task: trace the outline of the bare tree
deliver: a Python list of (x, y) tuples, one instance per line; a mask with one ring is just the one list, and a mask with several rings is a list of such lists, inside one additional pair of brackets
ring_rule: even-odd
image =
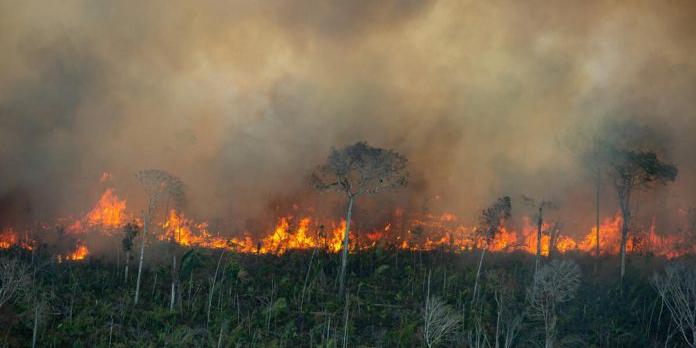
[(131, 253), (133, 246), (133, 242), (139, 231), (139, 226), (135, 223), (129, 223), (123, 226), (124, 237), (122, 241), (122, 246), (124, 250), (125, 254), (125, 262), (124, 279), (124, 283), (128, 282), (129, 269), (129, 265), (131, 258)]
[(483, 210), (480, 219), (480, 225), (477, 231), (482, 234), (483, 239), (483, 243), (472, 295), (472, 304), (475, 302), (479, 285), (479, 281), (483, 265), (484, 258), (490, 243), (491, 243), (502, 227), (504, 223), (511, 216), (511, 200), (509, 196), (504, 196), (499, 199), (489, 207)]
[(344, 230), (339, 289), (339, 298), (343, 298), (345, 287), (345, 282), (348, 259), (349, 237), (352, 210), (354, 202), (361, 195), (378, 193), (384, 191), (406, 187), (408, 175), (406, 171), (407, 159), (397, 152), (370, 146), (365, 142), (358, 142), (341, 149), (332, 149), (325, 164), (318, 166), (311, 175), (311, 180), (314, 187), (321, 191), (331, 190), (341, 192), (345, 195), (348, 200), (345, 232)]
[(655, 275), (653, 279), (653, 284), (662, 300), (664, 304), (668, 309), (675, 324), (689, 347), (696, 347), (696, 270), (691, 266), (689, 267), (681, 264), (666, 267), (665, 276)]
[(143, 230), (139, 262), (134, 303), (138, 305), (145, 245), (147, 233), (153, 217), (160, 201), (164, 196), (168, 196), (174, 200), (177, 204), (182, 205), (185, 200), (183, 183), (177, 178), (164, 171), (155, 169), (149, 169), (137, 173), (136, 178), (140, 181), (144, 188), (148, 197), (148, 205), (144, 213)]
[(537, 211), (535, 219), (537, 223), (537, 244), (535, 262), (535, 273), (539, 269), (541, 261), (542, 245), (542, 237), (544, 218), (544, 209), (557, 209), (557, 205), (551, 201), (543, 200), (537, 203), (537, 201), (533, 199), (523, 195), (523, 200), (526, 205), (534, 206)]
[(623, 280), (625, 273), (626, 246), (629, 232), (631, 227), (631, 197), (634, 192), (639, 189), (648, 187), (654, 183), (660, 183), (664, 184), (670, 181), (674, 181), (677, 175), (678, 170), (674, 165), (661, 161), (657, 156), (655, 152), (649, 151), (641, 151), (625, 150), (617, 148), (612, 148), (610, 155), (610, 175), (617, 193), (623, 219), (620, 250), (620, 272), (621, 280)]
[(549, 237), (549, 258), (554, 258), (558, 250), (558, 242), (562, 234), (563, 224), (559, 222), (555, 222), (553, 226), (546, 230), (545, 232)]
[(544, 322), (545, 336), (545, 348), (554, 348), (557, 336), (557, 327), (560, 305), (573, 299), (580, 284), (580, 270), (575, 262), (567, 260), (554, 260), (548, 264), (543, 266), (535, 273), (533, 285), (528, 292), (528, 300), (533, 314), (541, 318)]
[(14, 297), (22, 288), (28, 284), (29, 278), (29, 272), (26, 266), (16, 259), (0, 258), (0, 308)]
[(424, 341), (429, 348), (435, 347), (440, 343), (446, 341), (451, 335), (460, 323), (460, 318), (456, 312), (448, 305), (440, 299), (430, 293), (430, 271), (428, 277), (426, 300), (423, 315), (424, 324), (423, 331)]

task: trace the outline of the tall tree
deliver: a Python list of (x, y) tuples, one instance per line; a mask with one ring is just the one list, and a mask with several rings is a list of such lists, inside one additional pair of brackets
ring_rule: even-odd
[(327, 159), (326, 163), (317, 167), (311, 175), (311, 180), (314, 187), (321, 191), (327, 191), (331, 190), (343, 193), (348, 201), (346, 215), (346, 224), (343, 237), (343, 244), (339, 288), (339, 298), (343, 298), (345, 287), (345, 282), (348, 258), (350, 224), (353, 205), (357, 197), (405, 187), (407, 183), (408, 174), (406, 170), (407, 160), (404, 156), (394, 151), (371, 146), (364, 142), (358, 142), (341, 149), (333, 149)]
[(625, 274), (626, 245), (631, 226), (631, 199), (632, 195), (636, 190), (648, 187), (654, 183), (663, 184), (675, 180), (678, 172), (677, 168), (672, 164), (667, 163), (660, 160), (655, 152), (649, 151), (638, 151), (613, 148), (610, 153), (609, 173), (618, 196), (618, 199), (623, 219), (621, 233), (620, 258), (620, 276), (622, 281)]
[(511, 214), (511, 200), (509, 196), (505, 196), (500, 198), (490, 206), (482, 211), (480, 219), (480, 225), (477, 231), (483, 236), (483, 243), (472, 295), (472, 304), (474, 303), (477, 297), (477, 292), (485, 255), (489, 246), (502, 227), (506, 220), (510, 218)]
[(596, 240), (595, 251), (595, 255), (598, 259), (600, 255), (600, 230), (601, 226), (600, 222), (602, 190), (604, 182), (606, 169), (608, 162), (608, 144), (611, 137), (608, 131), (614, 128), (614, 125), (609, 125), (605, 122), (599, 126), (593, 125), (589, 128), (578, 131), (573, 129), (572, 135), (568, 137), (569, 142), (567, 144), (571, 152), (575, 155), (578, 162), (594, 187), (595, 203), (594, 209), (595, 221), (595, 236)]
[(150, 169), (141, 171), (136, 174), (136, 178), (140, 181), (144, 188), (148, 198), (148, 202), (143, 221), (143, 231), (142, 235), (136, 289), (134, 297), (134, 303), (138, 305), (140, 290), (142, 270), (147, 233), (153, 217), (162, 198), (168, 196), (174, 200), (177, 204), (182, 205), (185, 199), (184, 192), (184, 185), (178, 178), (164, 171), (155, 169)]

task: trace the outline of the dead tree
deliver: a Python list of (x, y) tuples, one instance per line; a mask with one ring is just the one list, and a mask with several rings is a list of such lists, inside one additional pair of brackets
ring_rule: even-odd
[(553, 259), (558, 251), (558, 242), (560, 239), (563, 227), (563, 223), (556, 222), (553, 226), (544, 232), (549, 236), (549, 259)]
[(136, 290), (133, 303), (138, 304), (144, 255), (145, 244), (148, 230), (159, 203), (162, 198), (166, 196), (170, 197), (181, 206), (184, 200), (184, 185), (179, 179), (161, 170), (151, 169), (138, 172), (135, 176), (143, 185), (148, 198), (148, 202), (147, 207), (144, 213), (143, 226), (143, 230), (136, 286)]
[(537, 244), (535, 262), (535, 273), (539, 269), (541, 261), (542, 245), (542, 240), (544, 217), (544, 209), (557, 209), (557, 205), (551, 201), (543, 200), (537, 203), (537, 201), (533, 199), (523, 195), (523, 199), (526, 205), (534, 206), (537, 211), (535, 218), (537, 225)]
[(355, 200), (361, 195), (378, 193), (384, 191), (406, 187), (408, 175), (406, 171), (407, 159), (395, 151), (373, 147), (364, 142), (358, 142), (341, 149), (332, 149), (325, 164), (318, 166), (311, 175), (311, 181), (314, 187), (321, 191), (331, 190), (341, 192), (345, 195), (348, 201), (346, 216), (346, 225), (343, 238), (343, 245), (339, 286), (339, 298), (344, 298), (346, 272), (348, 260), (349, 238), (352, 211)]
[(680, 264), (667, 267), (664, 276), (656, 275), (653, 279), (653, 284), (662, 300), (663, 304), (667, 307), (676, 326), (689, 347), (696, 347), (696, 271), (691, 267)]
[(608, 148), (609, 138), (606, 133), (608, 125), (603, 124), (599, 127), (595, 126), (584, 130), (579, 131), (573, 130), (573, 135), (569, 138), (570, 142), (568, 143), (570, 151), (574, 154), (582, 170), (586, 173), (589, 180), (594, 187), (595, 201), (595, 237), (597, 241), (595, 248), (595, 254), (598, 259), (600, 255), (600, 217), (601, 197), (602, 189), (609, 160), (608, 155)]
[(133, 246), (133, 242), (139, 231), (139, 226), (135, 223), (129, 223), (123, 226), (124, 237), (122, 241), (122, 246), (124, 250), (125, 254), (125, 260), (124, 281), (127, 285), (128, 280), (129, 270), (129, 265), (131, 257), (131, 253)]
[(625, 273), (626, 246), (629, 232), (631, 228), (631, 208), (630, 204), (632, 195), (636, 190), (648, 187), (654, 183), (659, 183), (663, 184), (675, 180), (678, 170), (674, 165), (661, 161), (657, 156), (655, 152), (647, 151), (636, 151), (615, 148), (611, 150), (609, 167), (610, 171), (610, 176), (617, 194), (623, 220), (621, 232), (620, 259), (620, 278), (623, 280)]
[(29, 272), (26, 266), (17, 259), (2, 258), (0, 261), (0, 308), (9, 301), (29, 283)]
[(483, 243), (472, 295), (472, 304), (475, 302), (477, 295), (478, 288), (485, 255), (490, 244), (498, 233), (506, 220), (510, 218), (511, 212), (511, 200), (509, 196), (505, 196), (500, 198), (493, 204), (489, 207), (483, 210), (480, 219), (480, 225), (477, 231), (482, 234)]
[(561, 261), (555, 260), (543, 266), (535, 273), (533, 285), (528, 292), (528, 301), (533, 314), (541, 319), (544, 323), (545, 341), (545, 348), (553, 348), (556, 344), (559, 309), (560, 305), (573, 299), (580, 284), (580, 270), (575, 262), (566, 260)]
[(446, 341), (454, 331), (460, 323), (461, 319), (458, 315), (452, 308), (439, 298), (430, 294), (430, 278), (431, 274), (429, 271), (428, 276), (427, 290), (423, 318), (424, 322), (423, 331), (424, 341), (429, 348), (435, 347), (440, 343)]

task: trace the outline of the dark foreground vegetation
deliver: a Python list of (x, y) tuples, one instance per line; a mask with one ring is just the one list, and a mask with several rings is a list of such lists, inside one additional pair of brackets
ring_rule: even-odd
[[(688, 322), (683, 333), (659, 293), (660, 283), (668, 282), (663, 270), (674, 263), (647, 255), (630, 255), (624, 284), (619, 281), (616, 257), (597, 259), (582, 255), (562, 255), (556, 260), (546, 259), (534, 278), (534, 256), (523, 254), (490, 254), (484, 267), (477, 296), (471, 296), (479, 262), (477, 253), (454, 254), (441, 251), (415, 252), (378, 249), (353, 254), (350, 259), (346, 295), (338, 298), (338, 277), (341, 263), (338, 255), (317, 251), (290, 252), (280, 256), (230, 253), (217, 250), (190, 250), (182, 255), (178, 271), (174, 309), (170, 310), (171, 266), (151, 266), (144, 270), (140, 304), (133, 305), (135, 285), (133, 274), (126, 284), (123, 266), (95, 257), (79, 262), (56, 262), (54, 258), (17, 251), (2, 251), (2, 291), (0, 295), (0, 340), (2, 346), (31, 346), (34, 339), (37, 347), (132, 347), (136, 346), (277, 347), (414, 347), (431, 346), (484, 347), (682, 347), (691, 339)], [(679, 265), (689, 264), (691, 260), (681, 259)], [(692, 296), (685, 305), (694, 306)]]

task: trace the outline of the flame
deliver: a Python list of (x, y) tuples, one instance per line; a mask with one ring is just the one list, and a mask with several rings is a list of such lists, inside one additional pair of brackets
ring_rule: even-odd
[(0, 232), (0, 249), (8, 249), (17, 244), (18, 244), (18, 238), (17, 234), (13, 229), (9, 228)]
[[(118, 228), (123, 225), (126, 219), (126, 200), (121, 200), (114, 194), (112, 189), (107, 189), (102, 195), (92, 210), (86, 215), (85, 219), (89, 225), (94, 226), (98, 225), (110, 229)], [(81, 226), (74, 226), (76, 227), (81, 229)]]
[[(464, 225), (454, 213), (412, 215), (403, 209), (396, 209), (389, 220), (382, 226), (365, 230), (356, 225), (351, 229), (347, 245), (351, 252), (378, 247), (389, 247), (415, 251), (426, 251), (442, 249), (454, 252), (464, 252), (486, 247), (493, 252), (503, 252), (518, 251), (535, 254), (537, 249), (537, 225), (530, 219), (526, 217), (518, 230), (503, 225), (492, 240), (483, 239), (477, 228)], [(242, 253), (256, 253), (281, 255), (289, 251), (320, 248), (333, 253), (339, 253), (343, 247), (343, 237), (346, 225), (346, 220), (323, 220), (315, 217), (298, 214), (300, 207), (295, 204), (292, 209), (293, 215), (280, 216), (272, 229), (260, 234), (246, 231), (241, 235), (227, 238), (218, 233), (210, 233), (207, 222), (198, 222), (173, 209), (168, 211), (156, 237), (159, 241), (175, 243), (180, 246), (232, 250)], [(592, 227), (578, 238), (574, 238), (567, 234), (556, 236), (555, 246), (551, 245), (551, 224), (546, 223), (542, 225), (541, 254), (548, 257), (553, 246), (555, 252), (564, 253), (574, 251), (594, 254), (598, 243), (601, 255), (615, 255), (619, 253), (622, 224), (621, 214), (617, 214), (603, 220), (600, 226), (600, 240), (597, 241), (596, 228)], [(105, 190), (91, 210), (81, 218), (58, 220), (68, 233), (83, 234), (89, 231), (90, 235), (114, 237), (115, 231), (133, 218), (126, 210), (126, 200), (120, 199), (111, 188)], [(654, 218), (648, 227), (633, 226), (627, 244), (627, 251), (631, 253), (649, 253), (670, 258), (696, 252), (696, 243), (687, 236), (679, 234), (664, 235), (656, 232)], [(25, 233), (23, 237), (11, 227), (0, 231), (0, 249), (8, 249), (17, 246), (30, 251), (35, 244)], [(82, 261), (90, 253), (82, 238), (70, 254), (59, 256), (60, 260)], [(49, 229), (51, 225), (45, 224), (40, 228)]]
[(79, 243), (74, 251), (69, 254), (65, 257), (68, 260), (75, 261), (79, 261), (84, 260), (89, 253), (89, 252), (88, 248), (84, 245), (85, 244)]

